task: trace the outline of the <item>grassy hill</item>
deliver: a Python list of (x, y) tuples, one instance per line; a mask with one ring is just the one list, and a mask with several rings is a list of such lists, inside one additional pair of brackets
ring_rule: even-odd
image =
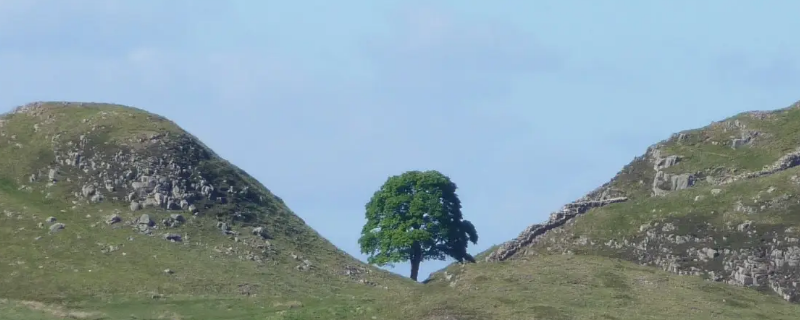
[(150, 299), (163, 296), (248, 295), (278, 300), (330, 298), (353, 290), (367, 294), (406, 282), (398, 276), (368, 266), (339, 250), (309, 227), (263, 186), (239, 169), (217, 156), (196, 139), (166, 119), (135, 109), (115, 105), (40, 103), (29, 105), (3, 117), (0, 128), (0, 270), (0, 297), (47, 302), (73, 302), (124, 296)]
[(799, 299), (800, 265), (800, 201), (797, 196), (800, 190), (800, 102), (786, 108), (769, 112), (747, 112), (702, 128), (681, 132), (648, 148), (647, 152), (622, 169), (611, 181), (552, 215), (547, 222), (529, 227), (519, 237), (483, 254), (489, 263), (511, 260), (538, 259), (539, 255), (558, 254), (589, 254), (621, 259), (655, 267), (677, 274), (699, 276), (707, 280), (748, 287), (795, 302)]
[[(671, 319), (677, 317), (696, 319), (794, 319), (800, 307), (750, 289), (675, 275), (636, 263), (647, 264), (652, 255), (604, 245), (606, 240), (634, 241), (645, 223), (673, 223), (679, 231), (702, 237), (690, 228), (700, 221), (722, 225), (740, 220), (714, 218), (735, 199), (746, 200), (758, 193), (765, 204), (793, 191), (791, 169), (776, 174), (729, 183), (711, 197), (713, 186), (698, 182), (689, 188), (653, 197), (649, 177), (657, 175), (645, 156), (627, 168), (616, 180), (597, 193), (601, 199), (626, 197), (626, 201), (596, 208), (539, 237), (501, 262), (451, 266), (423, 285), (364, 264), (338, 249), (308, 226), (263, 185), (216, 154), (170, 121), (138, 109), (108, 104), (46, 102), (26, 105), (0, 118), (0, 319), (416, 319), (439, 320), (490, 319)], [(737, 149), (714, 151), (736, 158), (744, 151), (754, 155), (743, 161), (718, 162), (698, 148), (709, 143), (698, 133), (689, 132), (658, 147), (664, 157), (680, 149), (682, 159), (668, 171), (674, 175), (717, 163), (725, 167), (706, 175), (724, 179), (721, 173), (738, 174), (778, 158), (795, 143), (766, 128)], [(755, 230), (781, 230), (796, 223), (778, 204), (754, 218), (747, 216)], [(715, 250), (750, 248), (764, 243), (759, 236), (737, 236), (714, 245)], [(773, 151), (767, 157), (753, 150), (760, 147)], [(784, 141), (766, 146), (767, 138)]]

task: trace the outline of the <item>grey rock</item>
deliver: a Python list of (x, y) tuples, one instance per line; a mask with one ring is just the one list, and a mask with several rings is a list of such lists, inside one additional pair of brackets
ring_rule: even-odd
[(48, 177), (51, 182), (56, 182), (58, 179), (58, 170), (56, 169), (49, 169), (48, 173)]
[(178, 234), (168, 233), (166, 234), (164, 234), (164, 239), (169, 241), (176, 242), (181, 242), (182, 240), (182, 236)]
[(149, 226), (153, 226), (154, 224), (153, 220), (152, 220), (148, 214), (143, 214), (137, 219), (136, 220), (136, 224)]
[(710, 248), (702, 248), (702, 249), (698, 251), (703, 255), (703, 260), (713, 259), (719, 256), (719, 252), (717, 250)]
[(227, 231), (231, 230), (231, 228), (228, 223), (222, 222), (218, 222), (217, 224), (217, 228), (221, 229), (219, 230)]
[(103, 201), (104, 200), (104, 196), (98, 192), (91, 196), (90, 201), (90, 202), (95, 203), (99, 203)]
[(257, 227), (253, 229), (252, 232), (255, 235), (257, 235), (265, 239), (267, 239), (269, 236), (266, 230), (266, 228), (262, 227)]
[(732, 149), (737, 149), (748, 144), (756, 137), (760, 134), (760, 132), (751, 130), (742, 130), (740, 138), (736, 138), (732, 139), (731, 144)]
[(82, 195), (85, 197), (89, 197), (95, 194), (96, 190), (95, 186), (91, 185), (86, 185), (82, 187)]
[(743, 139), (736, 138), (731, 140), (731, 146), (734, 150), (735, 149), (739, 148), (747, 143), (748, 142)]
[(675, 165), (681, 160), (680, 156), (675, 155), (671, 155), (664, 158), (658, 159), (656, 164), (655, 166), (656, 170), (659, 170), (671, 167)]
[(153, 196), (145, 198), (145, 199), (141, 204), (143, 208), (154, 207), (159, 207), (160, 205), (160, 203), (158, 199), (154, 197), (151, 197)]
[(695, 181), (693, 174), (678, 174), (674, 175), (668, 174), (662, 171), (657, 171), (652, 186), (653, 194), (656, 196), (661, 196), (673, 191), (686, 189), (694, 185)]
[(694, 176), (691, 174), (680, 174), (678, 175), (670, 176), (672, 184), (672, 191), (681, 190), (686, 189), (690, 187), (694, 184)]
[(105, 220), (105, 223), (109, 225), (117, 223), (121, 221), (122, 220), (120, 216), (117, 214), (114, 214), (107, 216)]
[(179, 226), (185, 222), (185, 220), (183, 216), (179, 214), (171, 214), (169, 217), (165, 218), (162, 222), (165, 226), (173, 228)]
[(131, 211), (136, 211), (142, 209), (142, 205), (138, 201), (132, 200), (129, 206), (129, 207)]
[(741, 232), (742, 232), (746, 231), (750, 229), (753, 223), (753, 221), (748, 220), (740, 224), (735, 229)]
[(58, 232), (59, 231), (65, 228), (65, 224), (61, 223), (54, 223), (49, 227), (49, 231), (52, 233)]

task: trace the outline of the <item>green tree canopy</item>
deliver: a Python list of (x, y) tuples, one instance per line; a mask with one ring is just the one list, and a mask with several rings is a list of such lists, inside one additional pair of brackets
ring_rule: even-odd
[(460, 201), (456, 193), (457, 186), (448, 177), (437, 171), (409, 171), (399, 175), (390, 177), (372, 197), (366, 205), (366, 220), (359, 243), (363, 254), (369, 254), (368, 263), (382, 265), (410, 260), (411, 266), (411, 278), (417, 280), (420, 261), (428, 260), (443, 260), (448, 256), (460, 262), (466, 261), (475, 262), (473, 257), (466, 252), (468, 242), (477, 243), (478, 235), (472, 223), (463, 219)]

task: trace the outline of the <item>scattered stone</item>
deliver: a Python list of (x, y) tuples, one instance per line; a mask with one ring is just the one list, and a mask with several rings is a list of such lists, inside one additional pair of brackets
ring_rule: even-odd
[(751, 228), (753, 221), (748, 220), (738, 225), (736, 229), (737, 230), (741, 232), (745, 231)]
[(137, 230), (142, 233), (147, 234), (151, 234), (152, 232), (151, 228), (152, 229), (155, 225), (154, 221), (152, 220), (148, 214), (142, 214), (141, 216), (134, 221), (134, 229)]
[(301, 264), (296, 266), (296, 269), (299, 271), (306, 271), (310, 269), (311, 269), (312, 265), (310, 261), (306, 259), (304, 259)]
[(142, 209), (143, 206), (142, 205), (140, 202), (134, 200), (132, 200), (129, 207), (131, 211), (136, 211)]
[(148, 214), (143, 214), (137, 219), (135, 220), (136, 224), (151, 226), (155, 225), (154, 224), (154, 223)]
[(48, 173), (48, 177), (51, 183), (56, 183), (58, 180), (58, 175), (59, 173), (57, 169), (49, 169)]
[(228, 223), (219, 221), (221, 222), (217, 222), (217, 228), (227, 235), (236, 235), (237, 233), (233, 231), (231, 231), (231, 227)]
[(163, 224), (168, 227), (173, 228), (178, 227), (185, 222), (185, 218), (180, 214), (171, 214), (171, 215), (163, 220), (162, 219), (162, 224)]
[(164, 239), (169, 241), (176, 242), (180, 242), (182, 241), (182, 237), (178, 234), (168, 233), (166, 234), (164, 234)]
[(51, 216), (52, 217), (48, 217), (45, 221), (48, 223), (52, 223), (56, 222), (56, 218)]
[(105, 220), (105, 223), (109, 225), (121, 222), (122, 221), (121, 217), (117, 214), (111, 214), (113, 215), (109, 215)]
[(53, 223), (49, 228), (50, 233), (55, 233), (65, 228), (65, 224), (61, 223)]
[(257, 235), (265, 239), (267, 239), (269, 236), (266, 230), (266, 228), (262, 227), (257, 227), (253, 229), (252, 232), (255, 235)]

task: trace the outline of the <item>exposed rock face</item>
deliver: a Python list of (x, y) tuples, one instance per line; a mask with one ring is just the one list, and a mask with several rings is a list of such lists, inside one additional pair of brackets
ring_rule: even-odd
[[(800, 300), (799, 290), (800, 260), (800, 243), (794, 230), (777, 231), (765, 231), (747, 221), (737, 225), (730, 225), (723, 229), (715, 228), (709, 224), (701, 224), (690, 233), (678, 231), (674, 222), (660, 222), (640, 226), (640, 233), (633, 237), (599, 243), (582, 236), (573, 241), (575, 235), (568, 232), (543, 240), (544, 250), (568, 253), (579, 248), (596, 252), (604, 252), (608, 255), (634, 261), (644, 265), (651, 265), (676, 274), (702, 276), (709, 280), (742, 286), (770, 288), (787, 300), (793, 302)], [(744, 238), (744, 243), (736, 248), (729, 248), (729, 238)]]
[(742, 130), (740, 138), (735, 138), (731, 140), (731, 146), (733, 149), (737, 149), (748, 144), (760, 134), (760, 132), (752, 130)]
[(677, 165), (681, 158), (679, 155), (670, 155), (662, 158), (661, 150), (655, 148), (651, 148), (650, 156), (654, 164), (655, 176), (652, 183), (652, 194), (656, 196), (662, 196), (667, 194), (672, 191), (682, 190), (690, 187), (694, 185), (695, 179), (694, 175), (690, 174), (669, 174), (661, 170)]
[[(112, 128), (105, 126), (94, 126), (83, 134), (76, 136), (55, 135), (51, 137), (54, 160), (49, 166), (41, 168), (28, 179), (32, 184), (46, 178), (48, 188), (63, 183), (77, 184), (73, 197), (88, 203), (97, 203), (110, 200), (127, 202), (131, 211), (153, 208), (190, 213), (194, 215), (201, 214), (202, 208), (229, 203), (236, 200), (246, 200), (258, 203), (264, 196), (251, 190), (250, 183), (241, 180), (223, 179), (213, 175), (211, 168), (203, 168), (220, 159), (194, 137), (186, 133), (169, 131), (142, 134), (109, 143), (101, 132), (110, 132)], [(14, 112), (37, 115), (47, 110), (42, 104), (35, 103), (17, 108)], [(252, 217), (246, 212), (231, 212), (230, 218), (245, 220)], [(63, 107), (82, 107), (83, 103), (63, 103)], [(61, 176), (79, 177), (79, 180), (61, 181)], [(112, 115), (113, 112), (101, 111), (100, 115)]]

